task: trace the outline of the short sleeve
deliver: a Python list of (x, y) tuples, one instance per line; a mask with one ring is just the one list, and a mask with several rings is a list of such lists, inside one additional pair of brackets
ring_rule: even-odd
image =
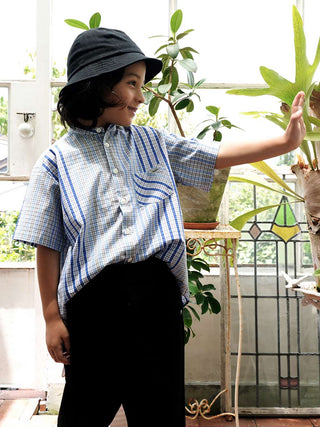
[(215, 166), (216, 161), (220, 147), (219, 142), (212, 142), (210, 145), (196, 139), (183, 138), (176, 135), (163, 133), (172, 170), (177, 184), (195, 187), (205, 191), (209, 191), (213, 183)]
[(59, 183), (56, 176), (47, 171), (41, 164), (35, 166), (31, 176), (14, 235), (14, 239), (28, 244), (33, 246), (42, 245), (61, 252), (65, 246), (66, 238), (64, 230), (60, 194)]

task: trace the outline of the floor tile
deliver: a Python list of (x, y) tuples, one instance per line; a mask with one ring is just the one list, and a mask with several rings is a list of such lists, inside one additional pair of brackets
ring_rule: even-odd
[(295, 419), (289, 418), (258, 418), (257, 417), (256, 422), (257, 427), (312, 427), (312, 424), (310, 420), (305, 418), (293, 418)]

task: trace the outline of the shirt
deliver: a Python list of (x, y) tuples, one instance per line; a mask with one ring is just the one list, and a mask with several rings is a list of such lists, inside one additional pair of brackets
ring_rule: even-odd
[[(155, 255), (166, 263), (175, 277), (180, 288), (183, 305), (188, 302), (188, 283), (183, 222), (176, 183), (193, 186), (209, 192), (213, 180), (215, 163), (219, 147), (217, 143), (206, 145), (147, 127), (110, 125), (107, 129), (99, 128), (92, 130), (72, 129), (61, 139), (52, 145), (39, 159), (33, 169), (13, 239), (36, 246), (42, 245), (61, 252), (60, 277), (58, 287), (58, 304), (62, 318), (66, 317), (65, 304), (106, 266), (115, 263), (139, 262)], [(163, 296), (159, 288), (159, 302)]]

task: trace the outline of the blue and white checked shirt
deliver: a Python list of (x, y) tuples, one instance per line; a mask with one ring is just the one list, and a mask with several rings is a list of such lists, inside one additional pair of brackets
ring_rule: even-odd
[[(213, 179), (215, 163), (219, 148), (218, 144), (206, 145), (146, 127), (131, 126), (126, 128), (112, 124), (108, 129), (98, 128), (91, 131), (73, 129), (44, 153), (34, 167), (14, 237), (17, 240), (33, 245), (42, 245), (61, 252), (61, 270), (58, 291), (58, 300), (61, 317), (65, 318), (65, 303), (106, 266), (115, 263), (137, 262), (155, 256), (165, 261), (175, 276), (180, 287), (183, 304), (188, 302), (188, 285), (183, 222), (177, 192), (176, 183), (197, 187), (209, 192)], [(159, 302), (163, 296), (159, 288)]]

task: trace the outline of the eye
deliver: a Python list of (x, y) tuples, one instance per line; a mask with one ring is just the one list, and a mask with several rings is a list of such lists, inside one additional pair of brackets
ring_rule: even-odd
[(135, 80), (132, 80), (128, 82), (128, 84), (134, 87), (138, 84), (137, 83)]

